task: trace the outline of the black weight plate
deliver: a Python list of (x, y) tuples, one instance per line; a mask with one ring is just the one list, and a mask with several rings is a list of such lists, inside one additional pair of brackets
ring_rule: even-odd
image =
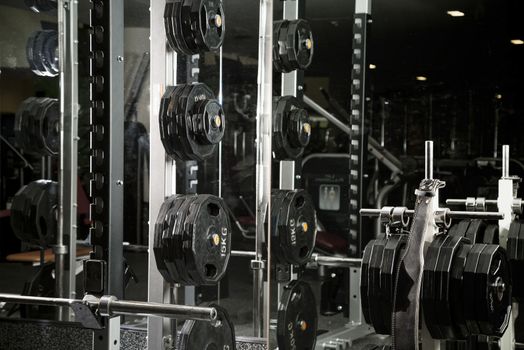
[[(28, 187), (29, 189), (29, 196), (31, 203), (31, 207), (30, 224), (33, 228), (36, 233), (37, 240), (36, 238), (37, 245), (44, 247), (49, 243), (45, 241), (45, 237), (41, 235), (40, 226), (40, 219), (38, 215), (39, 210), (38, 208), (41, 204), (43, 200), (45, 193), (47, 185), (46, 180), (38, 180), (30, 183)], [(45, 230), (45, 228), (42, 229)]]
[(519, 240), (519, 234), (521, 227), (521, 223), (516, 221), (511, 222), (508, 234), (507, 249), (508, 258), (511, 260), (520, 260), (523, 258), (518, 255), (519, 250), (518, 249), (520, 241)]
[(285, 97), (275, 98), (273, 105), (273, 151), (277, 160), (294, 160), (301, 156), (310, 139), (311, 127), (308, 121), (308, 116), (307, 112), (302, 106), (298, 99), (293, 96), (283, 96)]
[(57, 75), (57, 71), (56, 73), (53, 66), (54, 60), (54, 53), (51, 57), (51, 52), (49, 52), (47, 46), (52, 39), (53, 30), (43, 30), (36, 40), (35, 45), (35, 50), (41, 63), (44, 68), (44, 75), (52, 77)]
[(181, 274), (175, 262), (175, 255), (180, 253), (181, 248), (177, 245), (173, 238), (175, 229), (176, 221), (181, 213), (179, 209), (186, 200), (186, 196), (177, 196), (165, 214), (165, 219), (164, 230), (162, 234), (162, 251), (161, 255), (169, 277), (168, 281), (172, 283), (181, 283), (182, 279)]
[(463, 276), (463, 296), (464, 314), (467, 328), (470, 334), (481, 334), (480, 328), (477, 319), (476, 308), (478, 307), (474, 296), (477, 292), (476, 273), (477, 266), (482, 252), (487, 245), (483, 244), (473, 244), (473, 245), (467, 256)]
[(362, 260), (361, 267), (360, 285), (361, 303), (362, 312), (364, 316), (366, 323), (371, 324), (371, 317), (369, 308), (370, 302), (368, 297), (369, 293), (369, 268), (371, 261), (372, 252), (374, 248), (376, 241), (372, 239), (365, 247)]
[(57, 99), (52, 99), (46, 106), (40, 125), (40, 133), (43, 137), (44, 145), (48, 155), (53, 156), (58, 154), (60, 147), (60, 108), (59, 103)]
[(289, 73), (295, 69), (289, 60), (287, 53), (288, 42), (287, 41), (290, 21), (285, 20), (280, 26), (278, 38), (278, 45), (279, 43), (278, 53), (281, 70), (280, 72), (285, 73)]
[(42, 121), (47, 109), (52, 103), (53, 99), (49, 98), (39, 98), (31, 109), (33, 126), (32, 137), (33, 152), (38, 155), (45, 156), (51, 156), (47, 150), (44, 135), (42, 134), (43, 128)]
[(387, 329), (383, 319), (383, 312), (381, 302), (382, 298), (380, 284), (380, 271), (382, 263), (384, 249), (387, 241), (384, 237), (376, 240), (374, 248), (372, 252), (370, 265), (368, 271), (369, 277), (368, 294), (371, 323), (375, 329), (376, 332), (380, 334), (386, 334)]
[(168, 86), (165, 91), (161, 100), (160, 104), (159, 119), (159, 123), (160, 135), (162, 143), (167, 154), (172, 155), (173, 152), (171, 147), (171, 143), (169, 131), (169, 127), (170, 117), (168, 113), (168, 110), (171, 103), (171, 96), (176, 87), (172, 86)]
[(229, 317), (227, 311), (223, 308), (216, 304), (210, 304), (209, 307), (214, 307), (217, 311), (217, 316), (220, 321), (214, 326), (210, 322), (189, 320), (185, 321), (180, 334), (177, 340), (176, 350), (236, 350), (236, 342), (234, 326)]
[(307, 263), (313, 252), (315, 246), (316, 234), (316, 215), (314, 205), (310, 196), (305, 190), (298, 189), (288, 191), (282, 202), (278, 219), (277, 226), (272, 226), (271, 231), (272, 237), (271, 248), (280, 263), (284, 263), (300, 265)]
[(466, 237), (466, 233), (471, 222), (471, 220), (461, 220), (459, 223), (454, 225), (450, 228), (449, 233), (451, 235), (457, 235), (461, 236)]
[(43, 156), (48, 155), (47, 149), (45, 147), (45, 142), (44, 138), (42, 134), (42, 121), (47, 108), (53, 100), (49, 98), (39, 98), (34, 107), (35, 112), (33, 118), (34, 127), (33, 141), (34, 149), (38, 150), (38, 154), (43, 155)]
[(35, 98), (29, 105), (22, 116), (25, 120), (25, 132), (29, 135), (25, 136), (29, 139), (28, 140), (25, 151), (33, 154), (40, 155), (42, 145), (40, 144), (37, 136), (39, 132), (39, 128), (37, 120), (37, 116), (40, 106), (41, 98)]
[(490, 244), (499, 244), (499, 230), (498, 225), (490, 224), (492, 225), (487, 225), (483, 236), (483, 242), (481, 243)]
[(26, 196), (27, 185), (19, 189), (18, 192), (14, 195), (11, 206), (11, 214), (10, 219), (11, 227), (14, 233), (21, 241), (28, 242), (32, 240), (31, 234), (26, 229), (26, 225), (28, 221), (30, 206), (29, 200)]
[(175, 109), (173, 113), (172, 126), (172, 131), (174, 135), (173, 140), (176, 141), (176, 146), (178, 149), (177, 153), (178, 159), (185, 161), (189, 160), (193, 160), (193, 156), (186, 125), (187, 111), (187, 101), (189, 95), (194, 88), (196, 84), (188, 84), (183, 86), (183, 88), (175, 94), (174, 98)]
[(167, 198), (162, 204), (160, 208), (154, 228), (154, 245), (153, 250), (155, 257), (156, 264), (159, 271), (164, 278), (168, 283), (174, 283), (164, 261), (164, 255), (163, 251), (165, 248), (164, 238), (164, 234), (170, 230), (166, 230), (167, 223), (166, 216), (169, 209), (170, 209), (177, 198), (178, 197), (173, 195)]
[(453, 321), (452, 311), (451, 294), (457, 292), (451, 288), (451, 279), (453, 260), (461, 245), (469, 241), (464, 237), (448, 235), (448, 238), (441, 247), (437, 265), (437, 297), (435, 305), (437, 320), (443, 339), (454, 339), (457, 337)]
[(432, 337), (436, 339), (441, 339), (442, 335), (438, 324), (436, 312), (437, 288), (437, 276), (436, 269), (441, 247), (444, 242), (448, 239), (449, 235), (440, 235), (433, 240), (429, 246), (425, 254), (424, 269), (422, 279), (421, 302), (426, 325)]
[(193, 114), (192, 121), (190, 128), (195, 136), (195, 141), (200, 144), (209, 145), (217, 144), (222, 140), (225, 129), (225, 118), (223, 108), (216, 99), (207, 99), (196, 104)]
[(486, 225), (484, 221), (479, 219), (473, 219), (475, 220), (471, 220), (471, 222), (466, 232), (466, 237), (473, 243), (482, 243), (483, 235), (486, 228)]
[(40, 32), (36, 31), (32, 33), (31, 34), (27, 40), (26, 45), (26, 57), (29, 64), (29, 66), (33, 73), (37, 75), (42, 76), (42, 74), (35, 62), (35, 51), (34, 53), (35, 45), (36, 38)]
[(486, 245), (480, 255), (475, 275), (475, 283), (476, 287), (474, 295), (477, 303), (476, 311), (477, 321), (482, 335), (501, 337), (505, 331), (509, 323), (512, 303), (511, 296), (511, 279), (505, 251), (499, 245)]
[(287, 33), (287, 56), (291, 66), (295, 69), (305, 70), (309, 67), (313, 59), (314, 47), (314, 42), (310, 24), (305, 20), (299, 19), (297, 20), (290, 21)]
[(168, 139), (170, 147), (171, 153), (170, 155), (176, 159), (184, 159), (184, 154), (188, 151), (186, 151), (182, 140), (186, 138), (184, 130), (179, 126), (179, 122), (181, 118), (180, 114), (181, 106), (180, 97), (184, 91), (191, 88), (190, 85), (178, 85), (172, 93), (171, 96), (171, 101), (168, 108), (168, 119), (167, 127)]
[(31, 139), (31, 135), (29, 135), (28, 128), (28, 122), (27, 111), (31, 104), (37, 98), (33, 97), (28, 97), (30, 98), (25, 99), (18, 108), (15, 117), (14, 130), (16, 142), (18, 147), (24, 150), (27, 148), (27, 145)]
[(455, 339), (465, 339), (469, 334), (466, 322), (464, 304), (464, 294), (463, 275), (467, 257), (472, 247), (472, 244), (461, 244), (452, 262), (451, 274), (450, 289), (454, 292), (450, 294), (452, 317), (454, 322), (455, 330)]
[(49, 74), (54, 77), (58, 76), (59, 72), (58, 46), (58, 35), (57, 31), (53, 30), (48, 30), (46, 35), (42, 50), (43, 50), (43, 54), (45, 58), (45, 62), (44, 62)]
[(46, 69), (46, 68), (43, 61), (43, 45), (45, 38), (45, 31), (41, 30), (43, 31), (38, 31), (38, 32), (35, 38), (33, 49), (33, 61), (37, 70), (40, 71), (38, 75), (45, 76), (50, 76)]
[(162, 255), (165, 265), (173, 283), (177, 283), (187, 285), (191, 285), (192, 283), (185, 270), (185, 265), (179, 263), (177, 259), (181, 259), (183, 253), (182, 252), (181, 240), (179, 239), (180, 233), (178, 232), (181, 219), (184, 214), (182, 209), (189, 197), (180, 194), (166, 214), (166, 227), (163, 236), (163, 248)]
[(228, 212), (224, 201), (220, 198), (210, 195), (199, 195), (189, 206), (188, 214), (185, 219), (184, 230), (186, 237), (190, 239), (184, 242), (183, 246), (187, 260), (187, 268), (193, 281), (198, 285), (204, 285), (215, 284), (222, 279), (226, 271), (229, 261), (231, 246), (231, 229)]
[(288, 21), (284, 20), (279, 20), (281, 21), (275, 21), (273, 24), (273, 39), (274, 37), (273, 46), (273, 63), (274, 69), (278, 72), (282, 73), (284, 70), (280, 56), (279, 51), (280, 53), (280, 46), (281, 44), (279, 40), (280, 32), (283, 23)]
[(36, 219), (37, 229), (40, 239), (42, 245), (45, 246), (56, 243), (57, 223), (58, 197), (58, 183), (48, 180), (38, 180), (42, 188), (42, 195), (37, 199), (36, 212)]
[(277, 320), (277, 342), (279, 350), (314, 349), (316, 341), (317, 326), (318, 322), (317, 308), (314, 294), (310, 286), (306, 283), (302, 281), (293, 281), (285, 287), (278, 307)]
[(218, 0), (202, 0), (193, 2), (199, 5), (196, 12), (194, 5), (192, 8), (192, 13), (191, 15), (194, 31), (195, 40), (201, 51), (216, 51), (221, 47), (224, 39), (225, 29), (225, 19), (222, 1)]
[(172, 20), (173, 21), (172, 25), (175, 31), (175, 39), (178, 46), (178, 53), (185, 55), (192, 55), (195, 53), (190, 49), (190, 45), (195, 45), (192, 40), (187, 38), (184, 32), (185, 27), (188, 21), (184, 15), (186, 7), (184, 4), (184, 1), (177, 1), (174, 5), (173, 9)]
[(214, 99), (214, 95), (211, 89), (204, 84), (198, 83), (193, 85), (193, 89), (189, 90), (187, 96), (184, 92), (182, 96), (182, 104), (185, 108), (185, 131), (188, 136), (186, 139), (190, 148), (189, 160), (194, 160), (199, 161), (207, 159), (213, 155), (217, 147), (217, 144), (210, 145), (202, 144), (197, 141), (197, 137), (192, 130), (191, 125), (195, 111), (195, 106), (199, 100), (201, 101)]
[[(192, 278), (189, 272), (187, 258), (184, 247), (185, 233), (184, 227), (190, 204), (197, 199), (197, 195), (187, 195), (183, 197), (184, 200), (175, 212), (173, 209), (173, 216), (175, 220), (170, 226), (171, 232), (170, 261), (174, 262), (174, 267), (179, 274), (180, 278), (179, 283), (185, 285), (194, 285), (197, 283)], [(169, 269), (170, 264), (167, 264)]]
[(394, 290), (396, 274), (400, 257), (407, 242), (409, 236), (402, 234), (391, 235), (387, 240), (383, 253), (383, 257), (380, 272), (380, 287), (382, 298), (382, 306), (383, 322), (385, 326), (383, 334), (391, 334), (391, 323), (393, 307)]
[(176, 51), (177, 50), (176, 45), (176, 43), (174, 37), (174, 30), (172, 26), (171, 16), (173, 11), (174, 1), (167, 1), (164, 8), (164, 26), (166, 37), (167, 40), (169, 45), (172, 49)]
[(54, 75), (51, 74), (51, 69), (50, 62), (48, 61), (44, 51), (44, 44), (47, 39), (48, 35), (48, 31), (44, 30), (38, 32), (40, 33), (36, 36), (33, 49), (33, 58), (35, 61), (35, 65), (40, 71), (41, 75), (50, 77)]
[(517, 256), (517, 258), (519, 261), (523, 261), (524, 259), (524, 225), (521, 221), (518, 236)]
[(187, 47), (188, 48), (187, 55), (193, 55), (197, 54), (202, 50), (198, 47), (196, 39), (196, 34), (199, 29), (197, 27), (198, 25), (193, 18), (193, 8), (196, 6), (197, 16), (198, 14), (198, 7), (201, 2), (200, 0), (195, 1), (193, 0), (184, 0), (183, 3), (180, 15), (180, 20), (182, 39)]

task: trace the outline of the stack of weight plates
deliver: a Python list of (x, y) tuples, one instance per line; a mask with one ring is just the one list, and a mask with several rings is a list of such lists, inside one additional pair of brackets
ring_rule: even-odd
[(224, 11), (220, 0), (175, 0), (166, 2), (164, 17), (164, 23), (167, 40), (172, 48), (180, 54), (189, 55), (199, 54), (199, 52), (214, 51), (220, 48), (223, 42), (225, 31)]
[(16, 236), (24, 242), (44, 247), (50, 244), (54, 244), (57, 230), (57, 220), (58, 186), (56, 182), (45, 180), (39, 180), (30, 183), (19, 190), (14, 197), (11, 208), (11, 226)]
[(195, 84), (185, 84), (167, 88), (161, 101), (159, 121), (161, 139), (166, 151), (170, 156), (179, 160), (205, 160), (213, 155), (224, 134), (225, 128), (225, 118), (223, 110), (210, 88), (200, 82)]
[(225, 274), (230, 255), (231, 237), (231, 229), (226, 205), (222, 199), (211, 195), (187, 195), (183, 196), (170, 196), (161, 206), (155, 226), (155, 233), (154, 252), (158, 269), (167, 282), (185, 285), (205, 285), (216, 284)]
[(31, 34), (27, 41), (26, 50), (27, 59), (31, 70), (36, 74), (40, 76), (54, 77), (58, 76), (59, 72), (58, 49), (58, 33), (54, 30), (42, 30), (40, 31), (36, 31)]
[(59, 103), (57, 99), (49, 98), (42, 98), (30, 97), (22, 102), (15, 116), (15, 124), (14, 129), (16, 142), (18, 147), (29, 153), (44, 156), (53, 156), (57, 155), (60, 147), (60, 127), (59, 122), (60, 114)]

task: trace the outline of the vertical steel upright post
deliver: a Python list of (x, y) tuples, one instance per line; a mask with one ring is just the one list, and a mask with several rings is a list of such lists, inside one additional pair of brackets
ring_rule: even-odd
[(353, 27), (353, 43), (352, 60), (351, 83), (351, 117), (350, 121), (351, 133), (351, 137), (349, 150), (350, 158), (350, 174), (349, 178), (350, 192), (349, 214), (350, 218), (349, 225), (350, 240), (358, 241), (357, 247), (359, 255), (362, 249), (362, 221), (359, 211), (362, 206), (365, 189), (363, 187), (364, 170), (365, 158), (367, 150), (365, 134), (366, 75), (367, 67), (367, 59), (366, 61), (367, 47), (366, 42), (368, 25), (370, 21), (371, 13), (371, 0), (356, 0), (355, 5), (355, 13)]
[[(282, 73), (281, 90), (281, 96), (294, 96), (302, 100), (303, 90), (303, 84), (304, 72), (301, 70), (295, 70), (288, 73)], [(279, 174), (279, 179), (280, 189), (286, 189), (290, 190), (295, 189), (296, 170), (295, 165), (295, 161), (280, 161)], [(295, 20), (300, 18), (304, 13), (304, 0), (287, 0), (283, 2), (283, 20)]]
[[(164, 16), (165, 0), (150, 0), (150, 52), (151, 58), (150, 79), (150, 178), (156, 181), (150, 181), (149, 196), (149, 223), (155, 223), (159, 210), (166, 196), (176, 192), (176, 175), (175, 162), (168, 157), (161, 141), (158, 117), (161, 99), (167, 85), (176, 83), (177, 57), (174, 52), (168, 52), (164, 28)], [(161, 303), (170, 296), (171, 288), (166, 284), (157, 267), (153, 252), (154, 242), (154, 224), (149, 224), (148, 280), (148, 301)], [(147, 349), (158, 350), (164, 349), (164, 336), (167, 332), (169, 326), (160, 317), (148, 317), (147, 324)]]
[[(259, 35), (258, 76), (256, 138), (256, 148), (257, 152), (256, 163), (256, 256), (251, 265), (254, 271), (253, 278), (253, 295), (254, 311), (253, 315), (254, 335), (258, 337), (269, 336), (269, 308), (264, 313), (264, 300), (270, 300), (269, 285), (264, 283), (264, 271), (267, 271), (267, 281), (270, 281), (270, 249), (267, 253), (267, 262), (263, 263), (263, 254), (266, 246), (270, 247), (271, 241), (270, 225), (266, 225), (266, 215), (270, 214), (272, 146), (272, 97), (273, 73), (272, 69), (273, 21), (273, 0), (260, 0)], [(266, 229), (268, 231), (266, 243)]]
[[(109, 1), (93, 0), (90, 13), (91, 35), (90, 71), (91, 95), (91, 171), (92, 175), (91, 188), (91, 206), (90, 215), (92, 223), (91, 234), (91, 243), (94, 249), (90, 260), (85, 263), (86, 284), (95, 289), (94, 294), (109, 294), (123, 299), (124, 293), (123, 232), (124, 152), (124, 0), (115, 0)], [(120, 349), (120, 316), (106, 319), (103, 330), (95, 332), (94, 345), (95, 349)], [(92, 278), (101, 274), (101, 278)]]
[[(76, 0), (58, 0), (59, 55), (60, 81), (60, 154), (58, 231), (56, 245), (54, 249), (56, 265), (56, 289), (58, 297), (75, 298), (76, 262), (77, 212), (77, 179), (78, 149), (78, 13), (78, 5)], [(66, 320), (70, 318), (70, 310), (62, 307), (59, 319)]]

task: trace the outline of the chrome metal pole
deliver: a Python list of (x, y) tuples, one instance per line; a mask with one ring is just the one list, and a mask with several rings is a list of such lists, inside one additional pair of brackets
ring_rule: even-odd
[[(78, 124), (78, 4), (76, 0), (58, 0), (58, 32), (59, 36), (58, 45), (59, 50), (60, 108), (60, 155), (58, 228), (56, 245), (54, 249), (56, 267), (55, 271), (56, 277), (56, 291), (58, 297), (75, 297), (76, 267), (77, 205)], [(59, 313), (59, 320), (70, 320), (70, 310), (62, 309)]]
[[(504, 218), (504, 214), (500, 212), (483, 212), (461, 211), (447, 211), (446, 213), (447, 217), (454, 219), (475, 219), (496, 220), (500, 220)], [(360, 215), (364, 216), (373, 217), (380, 217), (381, 209), (360, 209)], [(406, 210), (405, 213), (408, 217), (413, 217), (414, 213), (414, 210)]]
[(502, 178), (509, 178), (509, 168), (510, 156), (510, 152), (509, 145), (503, 145), (502, 152)]
[(269, 287), (264, 284), (264, 270), (266, 269), (268, 276), (267, 280), (270, 281), (270, 251), (268, 251), (266, 264), (262, 260), (265, 247), (269, 247), (271, 243), (270, 225), (267, 225), (267, 242), (265, 242), (266, 232), (265, 227), (266, 217), (270, 210), (271, 184), (272, 142), (272, 102), (273, 72), (272, 68), (273, 22), (273, 0), (260, 0), (259, 32), (258, 80), (256, 143), (257, 148), (256, 183), (256, 256), (251, 265), (254, 270), (253, 279), (253, 306), (254, 310), (253, 317), (254, 335), (258, 337), (269, 335), (269, 308), (264, 314), (264, 298), (270, 301)]
[(433, 179), (433, 141), (425, 141), (425, 179)]

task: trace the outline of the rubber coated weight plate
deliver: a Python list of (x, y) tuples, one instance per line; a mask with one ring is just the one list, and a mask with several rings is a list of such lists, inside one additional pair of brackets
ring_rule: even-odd
[(520, 256), (518, 246), (519, 248), (520, 243), (524, 243), (519, 241), (519, 233), (522, 226), (520, 222), (514, 221), (510, 223), (510, 228), (508, 234), (507, 250), (508, 258), (511, 260), (523, 260), (524, 257)]
[(499, 244), (499, 230), (498, 225), (492, 225), (487, 225), (483, 236), (483, 242), (481, 243), (490, 244)]
[(26, 225), (28, 214), (29, 209), (30, 211), (30, 206), (28, 206), (28, 200), (25, 195), (25, 193), (27, 186), (23, 186), (15, 195), (12, 202), (11, 207), (11, 215), (10, 219), (11, 227), (16, 237), (25, 242), (31, 241), (33, 238), (30, 232), (26, 229)]
[(174, 50), (176, 50), (176, 45), (174, 37), (174, 29), (172, 28), (171, 21), (172, 12), (173, 12), (174, 1), (167, 1), (165, 5), (164, 12), (164, 26), (166, 37), (170, 47)]
[(295, 69), (305, 70), (309, 67), (313, 59), (314, 43), (311, 28), (308, 22), (302, 19), (290, 21), (287, 32), (287, 56), (290, 63)]
[(509, 324), (512, 303), (511, 298), (511, 281), (509, 269), (505, 252), (499, 245), (486, 245), (480, 254), (475, 275), (475, 284), (476, 288), (474, 293), (477, 303), (476, 312), (477, 320), (481, 333), (485, 335), (501, 337)]
[[(271, 249), (279, 263), (284, 263), (300, 265), (307, 263), (314, 249), (316, 237), (316, 215), (314, 205), (311, 198), (307, 192), (298, 188), (297, 190), (288, 190), (283, 198), (281, 206), (278, 215), (278, 220), (270, 219), (277, 224), (271, 226), (271, 232), (272, 238), (271, 243)], [(278, 194), (278, 190), (272, 192), (272, 198)]]
[(155, 257), (156, 264), (159, 271), (164, 278), (168, 283), (174, 283), (164, 261), (164, 256), (163, 252), (164, 246), (164, 233), (169, 232), (166, 229), (166, 219), (167, 213), (177, 198), (177, 196), (170, 196), (163, 202), (160, 208), (154, 228), (154, 245), (153, 250)]
[(53, 156), (58, 154), (60, 147), (60, 116), (59, 103), (57, 99), (52, 99), (46, 106), (43, 116), (40, 123), (40, 133), (43, 139), (44, 145), (48, 155)]
[(187, 259), (183, 245), (186, 238), (183, 236), (185, 235), (184, 226), (190, 204), (198, 197), (195, 195), (183, 196), (183, 201), (177, 209), (178, 210), (172, 212), (170, 227), (171, 234), (170, 239), (170, 259), (174, 264), (174, 268), (178, 273), (180, 277), (179, 283), (185, 285), (194, 285), (196, 284), (189, 273)]
[(43, 30), (38, 32), (37, 36), (35, 38), (33, 50), (33, 57), (35, 65), (40, 72), (44, 76), (53, 76), (50, 71), (50, 64), (47, 60), (44, 51), (44, 44), (46, 40), (48, 35), (47, 31)]
[(57, 228), (57, 219), (55, 209), (57, 205), (57, 183), (47, 180), (34, 181), (23, 187), (16, 193), (12, 203), (11, 214), (11, 224), (14, 234), (21, 240), (28, 243), (44, 247), (53, 243)]
[(436, 312), (437, 286), (437, 276), (436, 269), (441, 246), (449, 236), (447, 235), (440, 235), (433, 240), (426, 251), (422, 281), (421, 300), (422, 308), (424, 311), (424, 318), (428, 329), (432, 337), (436, 339), (441, 339), (442, 335), (438, 324)]
[[(199, 134), (192, 125), (196, 113), (198, 113), (198, 104), (209, 101), (214, 99), (214, 95), (210, 88), (205, 85), (206, 84), (197, 83), (190, 91), (186, 99), (182, 96), (185, 108), (185, 124), (187, 137), (191, 150), (191, 155), (193, 160), (203, 160), (208, 158), (216, 151), (216, 144), (206, 144), (198, 141)], [(221, 119), (220, 125), (224, 124), (223, 112), (219, 105), (220, 115), (216, 115)], [(221, 135), (219, 136), (218, 141), (222, 138), (224, 131), (223, 127), (220, 127), (221, 131)], [(212, 116), (213, 119), (216, 116)]]
[(279, 72), (282, 72), (284, 68), (283, 68), (281, 59), (280, 58), (280, 46), (279, 37), (281, 29), (283, 23), (288, 21), (281, 20), (279, 21), (275, 21), (273, 25), (273, 35), (274, 39), (273, 48), (273, 62), (275, 70)]
[(461, 220), (458, 224), (454, 225), (450, 228), (449, 233), (451, 235), (457, 235), (465, 237), (466, 235), (466, 233), (471, 222), (471, 220)]
[(376, 333), (381, 334), (387, 333), (387, 329), (384, 323), (383, 316), (383, 311), (381, 303), (383, 295), (381, 295), (380, 280), (380, 273), (382, 262), (384, 249), (387, 242), (387, 240), (383, 238), (376, 240), (373, 251), (372, 252), (370, 265), (368, 270), (369, 278), (368, 294), (371, 323), (375, 329)]
[(305, 147), (309, 144), (311, 133), (311, 127), (308, 114), (301, 104), (298, 99), (293, 96), (283, 96), (285, 97), (275, 98), (273, 105), (273, 152), (277, 160), (295, 160), (302, 155)]
[(315, 348), (318, 318), (315, 298), (311, 287), (306, 283), (302, 281), (293, 281), (285, 287), (278, 307), (277, 320), (277, 342), (279, 350), (294, 350), (298, 349), (311, 350)]
[(473, 243), (482, 243), (483, 235), (486, 228), (486, 224), (483, 220), (476, 219), (472, 220), (466, 232), (466, 237)]
[[(174, 5), (173, 9), (172, 18), (172, 25), (174, 29), (175, 36), (178, 52), (185, 55), (192, 55), (193, 51), (190, 50), (189, 45), (191, 45), (191, 40), (185, 40), (187, 39), (184, 34), (184, 30), (185, 26), (188, 22), (183, 15), (184, 9), (185, 11), (184, 1), (177, 1)], [(191, 30), (191, 28), (188, 29)]]
[(191, 15), (193, 26), (195, 29), (195, 40), (201, 51), (216, 51), (222, 46), (225, 30), (225, 18), (221, 0), (200, 0), (193, 3), (200, 5), (198, 6), (193, 6)]
[(176, 88), (173, 86), (168, 86), (162, 97), (160, 104), (159, 117), (159, 121), (160, 137), (165, 149), (168, 154), (172, 153), (170, 145), (168, 127), (168, 108), (171, 101), (171, 95)]
[(453, 321), (452, 311), (451, 294), (456, 293), (456, 291), (451, 288), (451, 279), (453, 260), (462, 244), (470, 241), (465, 238), (457, 236), (449, 236), (441, 247), (437, 265), (437, 295), (435, 306), (437, 321), (442, 335), (442, 339), (452, 339), (457, 338)]
[(32, 33), (31, 34), (26, 43), (26, 57), (28, 61), (30, 69), (37, 75), (41, 76), (43, 75), (40, 70), (35, 61), (35, 44), (36, 38), (40, 32), (36, 31)]
[(54, 77), (59, 75), (59, 70), (58, 46), (58, 35), (57, 31), (53, 30), (48, 33), (44, 42), (43, 51), (46, 58), (47, 64), (49, 65), (49, 69), (50, 75)]
[(463, 275), (467, 257), (473, 245), (464, 243), (465, 244), (460, 245), (458, 250), (452, 262), (450, 287), (453, 292), (450, 296), (451, 304), (452, 318), (454, 322), (455, 339), (465, 339), (469, 334), (469, 333), (466, 323), (464, 303), (464, 292)]
[(229, 317), (227, 311), (223, 308), (216, 304), (211, 304), (208, 306), (216, 308), (218, 321), (216, 325), (212, 325), (210, 322), (189, 320), (185, 321), (180, 334), (177, 340), (176, 350), (236, 350), (236, 343), (234, 326)]
[(391, 235), (387, 240), (383, 253), (383, 257), (380, 272), (380, 287), (382, 298), (382, 304), (383, 324), (385, 325), (384, 334), (391, 334), (391, 322), (393, 306), (394, 289), (396, 274), (400, 257), (407, 242), (409, 236), (402, 234), (398, 235)]
[(369, 308), (370, 302), (368, 298), (369, 292), (369, 268), (371, 261), (372, 252), (374, 248), (376, 241), (372, 239), (364, 248), (363, 256), (361, 265), (360, 288), (362, 313), (363, 313), (366, 323), (371, 324), (371, 319), (370, 312)]
[(57, 217), (58, 195), (58, 185), (56, 182), (45, 180), (39, 180), (42, 191), (42, 195), (38, 197), (36, 205), (36, 219), (37, 229), (42, 245), (47, 245), (54, 244), (57, 230)]
[(36, 99), (35, 97), (29, 97), (23, 101), (17, 110), (15, 117), (14, 131), (16, 142), (19, 148), (23, 149), (24, 151), (27, 150), (30, 141), (30, 137), (28, 121), (27, 111), (30, 106)]
[(184, 239), (184, 248), (187, 259), (187, 268), (192, 279), (197, 285), (216, 284), (224, 275), (229, 261), (231, 241), (231, 230), (228, 213), (223, 200), (215, 196), (209, 195), (199, 195), (195, 200), (190, 203), (185, 221), (184, 228), (185, 234), (188, 239)]
[(192, 55), (196, 54), (201, 51), (197, 45), (196, 39), (195, 37), (198, 30), (197, 24), (193, 23), (192, 12), (192, 6), (198, 6), (199, 1), (189, 0), (185, 0), (181, 9), (180, 18), (181, 33), (181, 37), (184, 42), (187, 49), (187, 54)]
[(478, 306), (476, 302), (475, 294), (480, 291), (476, 291), (476, 270), (482, 252), (487, 245), (483, 244), (473, 244), (472, 248), (467, 256), (463, 276), (463, 295), (464, 313), (467, 327), (470, 334), (481, 334), (480, 328), (477, 320), (476, 309)]

